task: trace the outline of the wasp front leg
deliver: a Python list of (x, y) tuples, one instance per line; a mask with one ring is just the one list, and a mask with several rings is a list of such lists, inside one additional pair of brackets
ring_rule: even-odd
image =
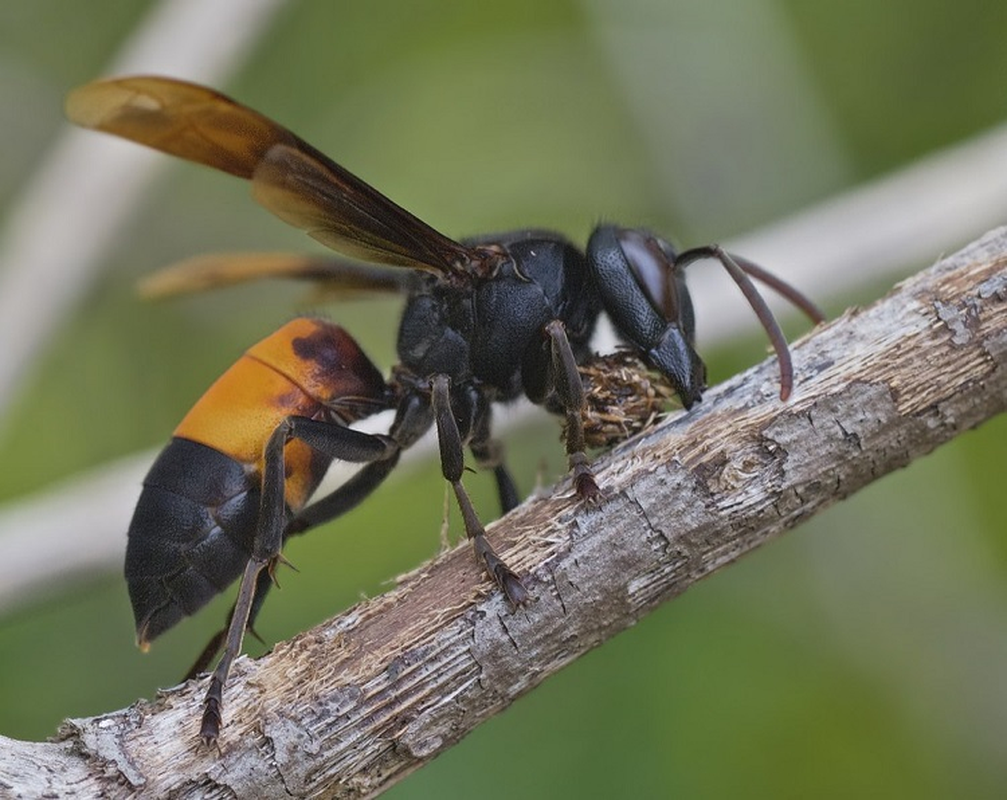
[(522, 367), (522, 381), (526, 395), (534, 404), (546, 403), (552, 411), (561, 413), (565, 416), (564, 439), (572, 481), (578, 497), (590, 503), (601, 501), (603, 495), (596, 481), (587, 456), (583, 417), (586, 406), (586, 396), (576, 359), (564, 326), (560, 320), (554, 320), (546, 324), (542, 332), (544, 338), (527, 350)]
[(586, 446), (584, 433), (583, 416), (586, 405), (586, 397), (575, 357), (562, 322), (555, 320), (546, 325), (545, 331), (550, 344), (550, 366), (555, 393), (566, 415), (565, 443), (572, 479), (578, 496), (592, 504), (602, 500), (602, 493), (595, 479), (585, 452)]

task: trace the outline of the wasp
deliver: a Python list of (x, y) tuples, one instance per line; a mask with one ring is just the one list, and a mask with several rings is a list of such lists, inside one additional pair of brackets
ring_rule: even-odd
[[(65, 109), (70, 120), (248, 180), (255, 199), (268, 210), (347, 258), (234, 259), (168, 277), (188, 289), (273, 275), (318, 280), (342, 290), (398, 291), (407, 298), (396, 338), (399, 361), (387, 382), (347, 332), (322, 320), (296, 319), (247, 351), (189, 412), (147, 476), (129, 531), (125, 569), (141, 647), (240, 578), (238, 596), (227, 626), (200, 658), (207, 663), (222, 642), (223, 651), (207, 690), (199, 735), (207, 744), (217, 740), (222, 723), (222, 694), (230, 667), (268, 589), (286, 538), (337, 516), (372, 494), (394, 467), (401, 453), (434, 427), (437, 434), (442, 473), (455, 494), (467, 536), (489, 577), (515, 608), (530, 600), (524, 582), (493, 549), (462, 483), (466, 446), (478, 465), (493, 469), (503, 511), (518, 505), (518, 492), (491, 431), (492, 406), (523, 396), (563, 416), (565, 447), (576, 497), (593, 504), (603, 497), (588, 459), (584, 419), (586, 395), (580, 369), (591, 357), (590, 340), (600, 313), (606, 313), (629, 348), (671, 385), (686, 410), (701, 400), (707, 369), (694, 347), (695, 317), (684, 274), (688, 263), (716, 259), (740, 287), (766, 331), (779, 360), (782, 400), (792, 392), (793, 372), (787, 341), (751, 279), (774, 288), (817, 323), (823, 316), (803, 294), (751, 262), (714, 245), (678, 252), (667, 241), (646, 230), (601, 224), (582, 249), (557, 232), (529, 229), (456, 241), (438, 232), (279, 124), (211, 89), (162, 77), (130, 77), (90, 83), (69, 93)], [(329, 495), (310, 502), (325, 469), (333, 459), (363, 464), (355, 477)], [(347, 426), (383, 408), (396, 412), (386, 435), (366, 434)]]

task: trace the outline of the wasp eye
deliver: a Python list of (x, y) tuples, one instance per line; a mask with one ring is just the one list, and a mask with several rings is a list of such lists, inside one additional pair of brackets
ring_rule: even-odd
[(644, 230), (621, 229), (617, 237), (618, 241), (633, 277), (650, 304), (666, 321), (676, 321), (680, 315), (681, 295), (674, 268), (675, 251), (664, 241)]

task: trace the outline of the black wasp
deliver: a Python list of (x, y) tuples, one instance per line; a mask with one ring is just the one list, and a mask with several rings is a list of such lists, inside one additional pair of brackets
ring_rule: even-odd
[[(750, 262), (710, 245), (678, 253), (664, 240), (646, 231), (605, 224), (595, 228), (584, 251), (552, 231), (527, 230), (455, 241), (439, 233), (277, 123), (210, 89), (168, 78), (134, 77), (91, 83), (69, 94), (66, 114), (74, 121), (249, 180), (256, 200), (279, 217), (354, 261), (287, 258), (218, 262), (213, 272), (182, 275), (182, 285), (220, 284), (267, 275), (317, 279), (344, 289), (397, 291), (408, 297), (398, 332), (399, 362), (387, 383), (349, 334), (336, 325), (302, 317), (253, 347), (221, 377), (188, 414), (148, 475), (129, 532), (126, 571), (141, 647), (241, 577), (239, 595), (227, 627), (210, 644), (193, 670), (200, 670), (224, 644), (205, 702), (200, 736), (209, 743), (219, 736), (223, 688), (230, 666), (266, 595), (286, 537), (332, 519), (366, 498), (387, 476), (404, 450), (435, 426), (443, 475), (453, 488), (470, 541), (490, 577), (515, 607), (529, 600), (524, 584), (493, 550), (461, 482), (466, 445), (479, 465), (493, 469), (504, 512), (518, 505), (518, 494), (491, 433), (491, 405), (524, 396), (565, 416), (565, 444), (576, 495), (593, 503), (601, 494), (585, 452), (583, 419), (585, 393), (578, 367), (591, 356), (589, 342), (599, 314), (606, 311), (621, 336), (645, 362), (665, 376), (687, 409), (701, 399), (706, 368), (694, 348), (695, 320), (684, 274), (687, 263), (716, 258), (739, 285), (769, 336), (780, 362), (782, 400), (791, 393), (792, 369), (786, 340), (749, 276), (771, 286), (817, 321), (822, 316), (801, 293)], [(309, 502), (332, 459), (364, 463), (355, 477), (331, 494)], [(389, 407), (397, 412), (386, 436), (360, 433), (347, 424)]]

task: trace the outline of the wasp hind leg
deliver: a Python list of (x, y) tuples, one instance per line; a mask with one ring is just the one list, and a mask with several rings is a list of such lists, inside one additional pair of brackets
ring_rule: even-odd
[[(209, 746), (217, 741), (222, 723), (223, 690), (232, 664), (240, 652), (245, 631), (258, 609), (267, 589), (260, 589), (262, 582), (271, 583), (273, 569), (282, 559), (281, 550), (286, 531), (288, 515), (285, 499), (285, 470), (284, 447), (289, 440), (296, 438), (334, 459), (358, 463), (381, 462), (398, 454), (398, 446), (388, 437), (363, 433), (330, 423), (299, 417), (289, 417), (274, 430), (265, 448), (259, 517), (251, 555), (241, 579), (238, 595), (223, 641), (223, 653), (211, 676), (205, 699), (199, 737)], [(207, 649), (219, 647), (219, 640), (208, 645)]]

